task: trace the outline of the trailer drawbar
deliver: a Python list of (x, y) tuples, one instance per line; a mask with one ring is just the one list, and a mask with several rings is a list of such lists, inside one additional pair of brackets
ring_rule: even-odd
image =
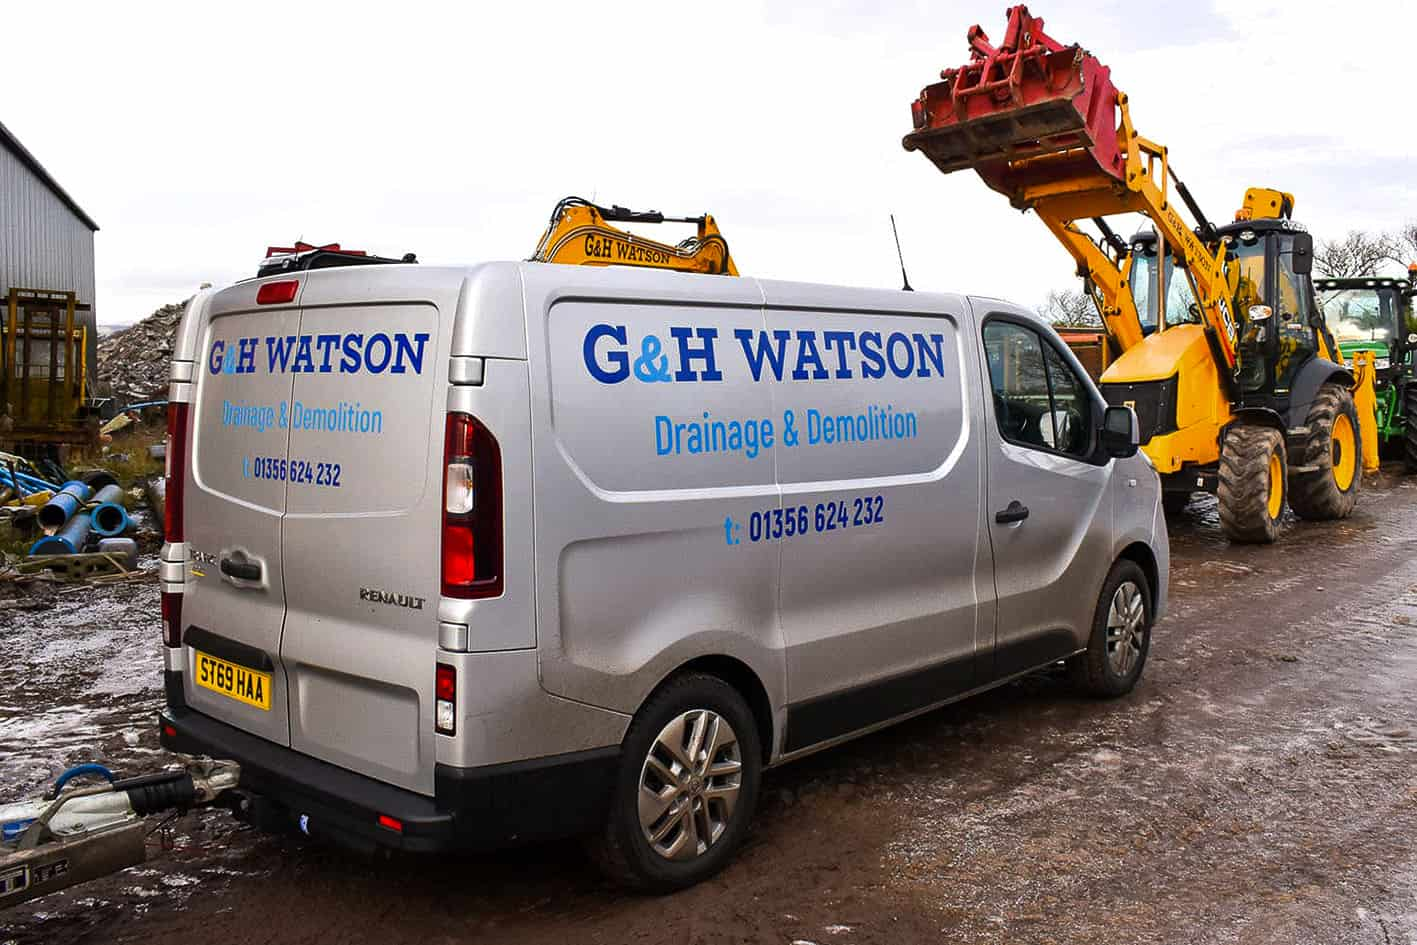
[[(145, 862), (147, 836), (151, 829), (144, 819), (150, 815), (221, 803), (239, 783), (240, 767), (233, 762), (198, 759), (155, 774), (119, 779), (101, 765), (87, 763), (65, 771), (45, 796), (0, 807), (0, 910)], [(98, 776), (106, 783), (71, 786), (71, 782)]]

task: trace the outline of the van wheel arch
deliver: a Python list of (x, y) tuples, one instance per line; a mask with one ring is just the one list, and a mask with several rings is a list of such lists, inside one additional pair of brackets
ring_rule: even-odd
[(756, 672), (741, 660), (725, 655), (711, 655), (696, 658), (679, 666), (665, 676), (646, 696), (642, 705), (675, 679), (688, 674), (710, 675), (720, 679), (735, 689), (748, 705), (756, 723), (765, 766), (770, 763), (775, 746), (773, 712), (766, 689)]
[(1118, 558), (1132, 561), (1140, 567), (1147, 580), (1148, 588), (1149, 603), (1154, 612), (1158, 590), (1159, 573), (1157, 563), (1153, 551), (1145, 544), (1138, 541), (1131, 544), (1122, 551)]

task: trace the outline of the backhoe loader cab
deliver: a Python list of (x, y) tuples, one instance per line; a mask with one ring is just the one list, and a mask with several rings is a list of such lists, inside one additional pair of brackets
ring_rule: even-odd
[[(1232, 377), (1217, 378), (1235, 408), (1268, 410), (1280, 418), (1289, 411), (1290, 394), (1299, 371), (1318, 353), (1335, 349), (1318, 313), (1308, 272), (1312, 249), (1311, 236), (1287, 220), (1245, 220), (1217, 230), (1215, 240), (1225, 245), (1231, 285), (1230, 307), (1236, 318), (1238, 363)], [(1194, 348), (1209, 350), (1210, 343), (1191, 283), (1169, 252), (1163, 265), (1159, 262), (1157, 235), (1150, 231), (1136, 234), (1129, 245), (1129, 286), (1145, 341), (1115, 361), (1102, 378), (1104, 392), (1115, 385), (1120, 397), (1146, 393), (1139, 383), (1174, 378), (1183, 365), (1195, 360)], [(1153, 412), (1157, 425), (1142, 432), (1145, 439), (1170, 435), (1185, 425), (1185, 412), (1180, 416), (1170, 412)], [(1184, 461), (1178, 454), (1160, 458), (1161, 472), (1178, 472)], [(1155, 335), (1187, 326), (1184, 345), (1179, 337), (1150, 343)], [(1212, 389), (1208, 377), (1200, 388)]]
[(1373, 358), (1378, 438), (1383, 446), (1400, 443), (1410, 469), (1417, 470), (1417, 432), (1408, 418), (1417, 418), (1417, 385), (1413, 384), (1413, 352), (1417, 347), (1417, 322), (1413, 319), (1412, 302), (1415, 287), (1412, 279), (1360, 277), (1356, 278), (1315, 280), (1317, 301), (1345, 362), (1352, 363), (1360, 354)]
[(1352, 373), (1337, 355), (1338, 349), (1311, 280), (1312, 236), (1288, 218), (1259, 218), (1242, 212), (1240, 220), (1215, 230), (1214, 241), (1224, 246), (1230, 308), (1236, 319), (1236, 368), (1223, 371), (1212, 328), (1205, 326), (1190, 282), (1168, 252), (1160, 285), (1156, 235), (1141, 233), (1129, 243), (1130, 288), (1145, 339), (1114, 361), (1102, 378), (1101, 389), (1110, 403), (1133, 405), (1142, 423), (1144, 442), (1162, 477), (1168, 508), (1179, 509), (1194, 491), (1215, 491), (1230, 499), (1221, 509), (1232, 536), (1271, 541), (1286, 500), (1301, 517), (1336, 518), (1350, 508), (1361, 480), (1362, 441)]
[(1129, 255), (1133, 263), (1129, 281), (1143, 335), (1148, 336), (1155, 332), (1161, 324), (1163, 311), (1166, 325), (1201, 324), (1202, 320), (1189, 282), (1177, 268), (1174, 257), (1167, 255), (1164, 262), (1163, 284), (1165, 288), (1165, 305), (1161, 305), (1161, 294), (1158, 290), (1158, 241), (1153, 229), (1137, 232), (1129, 244)]

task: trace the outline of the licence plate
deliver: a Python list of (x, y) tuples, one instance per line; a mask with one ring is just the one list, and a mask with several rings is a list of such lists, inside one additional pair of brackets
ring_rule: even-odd
[(268, 712), (271, 707), (271, 675), (248, 668), (195, 650), (196, 685)]

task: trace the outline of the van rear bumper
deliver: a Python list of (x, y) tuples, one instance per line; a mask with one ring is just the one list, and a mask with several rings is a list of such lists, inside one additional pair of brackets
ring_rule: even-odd
[[(176, 703), (159, 711), (160, 742), (167, 750), (233, 760), (242, 765), (240, 791), (251, 796), (248, 814), (256, 825), (266, 829), (293, 829), (342, 846), (368, 851), (381, 849), (417, 853), (497, 849), (528, 842), (595, 831), (605, 823), (619, 754), (618, 746), (474, 769), (437, 765), (433, 798), (399, 788), (282, 747)], [(381, 817), (398, 821), (401, 831), (381, 825)]]

